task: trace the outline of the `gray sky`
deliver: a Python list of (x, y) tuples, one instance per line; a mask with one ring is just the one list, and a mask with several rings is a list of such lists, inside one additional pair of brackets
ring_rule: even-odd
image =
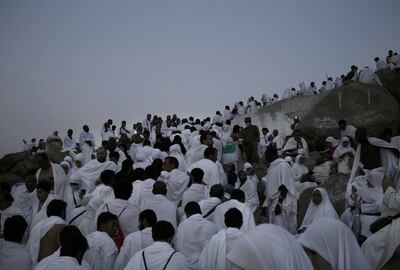
[(78, 139), (82, 124), (88, 123), (96, 137), (104, 120), (112, 117), (118, 124), (125, 119), (130, 127), (136, 121), (144, 119), (146, 113), (165, 115), (175, 113), (179, 115), (201, 117), (213, 115), (216, 110), (253, 95), (258, 99), (264, 93), (281, 93), (286, 88), (314, 80), (318, 87), (326, 75), (336, 76), (346, 72), (351, 64), (374, 66), (373, 57), (384, 57), (388, 49), (400, 50), (399, 20), (400, 0), (358, 0), (248, 1), (242, 0), (194, 1), (190, 0), (130, 1), (95, 0), (91, 1), (56, 1), (52, 0), (28, 1), (2, 0), (0, 4), (0, 149), (0, 155), (23, 149), (21, 138), (44, 137), (58, 129), (62, 138), (68, 128), (73, 128)]

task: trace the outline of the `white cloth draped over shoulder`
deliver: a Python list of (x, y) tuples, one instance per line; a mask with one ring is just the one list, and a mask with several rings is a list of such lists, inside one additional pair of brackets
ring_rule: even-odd
[(156, 214), (157, 218), (158, 221), (163, 220), (170, 222), (173, 226), (175, 229), (177, 226), (177, 210), (176, 205), (168, 200), (165, 196), (160, 194), (157, 194), (152, 196), (152, 197), (145, 200), (143, 202), (140, 207), (141, 211), (148, 209), (149, 209), (153, 210)]
[(307, 210), (301, 226), (303, 228), (308, 226), (314, 222), (321, 218), (329, 217), (330, 218), (338, 219), (338, 217), (337, 213), (335, 209), (330, 201), (328, 194), (325, 189), (321, 188), (314, 188), (313, 193), (318, 190), (321, 194), (321, 201), (319, 205), (315, 205), (313, 201), (311, 200)]
[(224, 229), (225, 227), (225, 221), (224, 223), (225, 218), (224, 216), (227, 211), (232, 208), (236, 208), (241, 211), (243, 218), (243, 224), (240, 231), (247, 232), (256, 226), (254, 217), (253, 212), (249, 206), (234, 199), (225, 202), (217, 206), (214, 212), (213, 217), (213, 221), (215, 225), (216, 225), (218, 230)]
[[(53, 174), (54, 186), (54, 194), (58, 196), (61, 200), (66, 200), (67, 194), (66, 194), (69, 186), (68, 179), (64, 171), (60, 165), (53, 163), (51, 163), (52, 170)], [(40, 179), (39, 178), (41, 170), (40, 167), (36, 173), (36, 179)]]
[[(270, 223), (278, 225), (293, 233), (295, 233), (297, 225), (297, 195), (295, 185), (295, 178), (294, 173), (291, 167), (284, 159), (278, 158), (271, 163), (267, 171), (266, 180), (266, 186), (264, 194), (265, 194), (266, 198), (263, 206), (268, 207), (268, 210), (270, 219)], [(281, 185), (285, 186), (288, 191), (286, 196), (282, 203), (281, 207), (282, 211), (280, 215), (275, 215), (274, 211), (278, 202), (280, 194), (279, 189)]]
[(303, 246), (316, 252), (330, 264), (332, 269), (342, 270), (363, 269), (372, 269), (366, 260), (351, 230), (339, 220), (330, 218), (321, 218), (310, 225), (307, 229), (298, 239), (298, 240)]
[(201, 214), (195, 214), (184, 220), (178, 227), (176, 232), (174, 241), (176, 250), (180, 252), (187, 258), (189, 265), (190, 269), (196, 269), (197, 262), (200, 255), (203, 249), (213, 235), (217, 233), (217, 227), (211, 222), (203, 218)]
[(186, 166), (190, 166), (194, 163), (204, 158), (204, 152), (207, 148), (208, 146), (203, 144), (197, 143), (196, 141), (196, 143), (192, 145), (186, 153), (185, 156), (185, 160)]
[(207, 188), (210, 190), (212, 186), (217, 184), (221, 184), (221, 182), (219, 176), (219, 172), (218, 165), (214, 162), (208, 159), (201, 159), (188, 167), (188, 172), (191, 172), (194, 168), (198, 168), (202, 169), (204, 173), (203, 182), (207, 184)]
[[(95, 142), (93, 134), (92, 134), (89, 132), (82, 131), (79, 138), (79, 142), (80, 146), (83, 156), (83, 165), (90, 161), (91, 159), (91, 155), (93, 154), (94, 150)], [(91, 147), (90, 145), (86, 143), (86, 141), (90, 141), (92, 143)]]
[(304, 157), (301, 155), (297, 155), (295, 159), (295, 162), (292, 167), (294, 171), (296, 179), (296, 180), (300, 180), (301, 177), (309, 172), (309, 170), (304, 164), (300, 164), (300, 158)]
[(111, 170), (115, 172), (117, 168), (117, 166), (114, 162), (110, 161), (100, 162), (96, 159), (90, 161), (78, 170), (77, 171), (77, 172), (81, 178), (81, 179), (84, 183), (87, 189), (87, 192), (91, 192), (93, 191), (95, 187), (95, 183), (99, 178), (101, 174), (104, 170)]
[(302, 247), (291, 234), (276, 225), (268, 224), (260, 224), (241, 238), (240, 241), (236, 241), (227, 256), (228, 260), (241, 269), (251, 270), (270, 269), (276, 269), (295, 270), (299, 269), (306, 270), (312, 270), (313, 267), (305, 252)]
[[(123, 270), (145, 270), (146, 268), (144, 264), (143, 257), (145, 257), (147, 269), (159, 270), (163, 270), (164, 267), (167, 270), (185, 270), (189, 269), (188, 263), (186, 257), (177, 251), (174, 255), (175, 251), (172, 246), (168, 243), (164, 242), (160, 242), (156, 241), (150, 246), (136, 253), (136, 255), (130, 260), (128, 264)], [(169, 257), (170, 259), (168, 263)]]
[(236, 182), (234, 188), (242, 190), (245, 194), (245, 204), (247, 204), (252, 210), (254, 212), (258, 209), (259, 205), (259, 199), (257, 191), (257, 186), (248, 178), (242, 185), (239, 179), (238, 178)]
[(170, 199), (169, 200), (177, 205), (181, 201), (183, 193), (188, 187), (189, 180), (189, 176), (185, 173), (177, 169), (175, 169), (170, 172), (164, 171), (161, 172), (161, 176), (158, 180), (164, 181), (167, 185), (167, 199)]
[[(389, 171), (392, 166), (397, 166), (399, 163), (399, 159), (392, 153), (390, 149), (394, 149), (397, 150), (396, 147), (385, 141), (374, 137), (369, 137), (368, 139), (369, 143), (375, 146), (380, 148), (380, 154), (383, 170), (384, 168), (384, 174), (389, 175)], [(350, 193), (350, 188), (351, 184), (354, 180), (357, 175), (358, 169), (364, 167), (360, 161), (361, 157), (361, 145), (359, 144), (356, 151), (350, 176), (347, 187), (347, 197)]]
[(243, 236), (243, 232), (239, 229), (230, 227), (229, 228), (220, 230), (219, 232), (212, 237), (206, 246), (203, 250), (199, 258), (198, 265), (198, 270), (235, 270), (238, 268), (233, 266), (231, 262), (226, 259), (226, 256), (235, 244), (235, 241), (239, 240)]
[(294, 137), (292, 137), (288, 139), (282, 150), (282, 151), (295, 150), (303, 149), (304, 153), (302, 154), (306, 157), (308, 157), (308, 151), (309, 153), (308, 146), (308, 145), (305, 139), (301, 137), (300, 139), (301, 143), (297, 141), (296, 141)]
[[(400, 246), (400, 218), (397, 218), (388, 225), (366, 239), (362, 246), (362, 250), (367, 260), (374, 269), (380, 269), (391, 259), (395, 251)], [(399, 184), (396, 188), (388, 187), (384, 195), (381, 208), (382, 216), (388, 216), (400, 213), (400, 187)], [(393, 182), (399, 181), (399, 174), (400, 172), (397, 168), (397, 172)]]
[(113, 240), (107, 233), (99, 231), (95, 231), (86, 237), (88, 242), (89, 248), (84, 255), (84, 259), (88, 262), (92, 269), (101, 270), (108, 270), (113, 269), (115, 261), (117, 257), (118, 253), (118, 249)]
[(33, 265), (34, 267), (37, 263), (40, 249), (40, 242), (43, 236), (45, 236), (50, 229), (55, 225), (60, 224), (65, 224), (65, 220), (57, 216), (53, 216), (41, 221), (37, 224), (35, 226), (32, 230), (26, 246), (28, 251), (30, 254), (32, 259)]
[[(338, 172), (340, 173), (347, 174), (351, 172), (351, 169), (349, 165), (349, 161), (350, 157), (347, 155), (343, 157), (344, 154), (349, 153), (353, 155), (354, 156), (355, 155), (355, 151), (350, 145), (350, 141), (348, 137), (347, 136), (343, 137), (342, 137), (340, 142), (338, 146), (335, 150), (333, 156), (334, 161), (338, 163)], [(347, 147), (343, 147), (342, 143), (344, 142), (348, 142), (349, 144)]]
[(128, 235), (125, 239), (123, 245), (117, 258), (114, 266), (114, 270), (121, 270), (125, 268), (131, 258), (139, 251), (149, 246), (154, 243), (152, 236), (152, 227), (148, 227), (144, 229), (133, 233)]

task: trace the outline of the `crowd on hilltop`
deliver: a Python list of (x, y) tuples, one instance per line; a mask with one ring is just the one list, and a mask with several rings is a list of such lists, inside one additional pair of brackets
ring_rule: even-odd
[[(0, 269), (92, 269), (96, 270), (163, 269), (195, 269), (206, 270), (219, 269), (380, 269), (389, 262), (400, 242), (400, 219), (395, 218), (400, 211), (400, 136), (393, 136), (391, 129), (384, 130), (379, 138), (368, 136), (367, 130), (338, 119), (337, 132), (326, 138), (325, 148), (312, 154), (304, 135), (297, 127), (301, 118), (294, 121), (291, 134), (282, 134), (278, 131), (253, 125), (250, 117), (245, 118), (245, 126), (231, 124), (235, 115), (227, 105), (225, 112), (205, 119), (181, 118), (174, 114), (165, 118), (148, 114), (145, 119), (130, 126), (123, 120), (118, 128), (112, 119), (106, 120), (100, 131), (102, 142), (97, 144), (88, 125), (84, 125), (78, 139), (76, 139), (71, 128), (63, 139), (56, 131), (45, 139), (25, 144), (25, 150), (31, 153), (39, 168), (26, 177), (25, 182), (11, 185), (2, 182), (0, 196), (0, 234), (5, 239), (0, 241)], [(347, 177), (348, 182), (345, 194), (346, 210), (339, 214), (330, 201), (330, 194), (322, 187), (332, 173)], [(303, 191), (309, 188), (314, 189), (303, 222), (297, 222), (298, 200)], [(66, 158), (59, 164), (52, 162), (50, 153), (55, 149), (64, 152)], [(346, 77), (362, 82), (364, 69), (359, 72), (354, 68)], [(269, 223), (256, 224), (255, 215), (265, 215)], [(397, 64), (392, 63), (394, 54), (389, 59), (389, 68), (393, 65), (393, 72), (397, 72)], [(310, 159), (318, 157), (315, 167), (308, 166)], [(251, 108), (257, 109), (256, 100), (250, 98)], [(264, 169), (261, 176), (255, 173), (255, 167)]]
[(224, 117), (224, 119), (229, 119), (237, 115), (241, 116), (242, 115), (254, 112), (263, 106), (267, 106), (275, 103), (281, 100), (284, 100), (296, 96), (308, 96), (326, 92), (347, 84), (354, 82), (358, 82), (366, 84), (374, 84), (383, 85), (375, 72), (382, 69), (387, 69), (400, 71), (400, 57), (397, 52), (393, 53), (393, 51), (389, 50), (385, 60), (380, 59), (379, 57), (375, 57), (374, 60), (376, 66), (375, 71), (367, 66), (360, 70), (356, 65), (352, 65), (346, 75), (342, 74), (334, 79), (327, 75), (327, 79), (322, 81), (321, 85), (318, 89), (315, 82), (310, 82), (309, 86), (306, 86), (305, 82), (300, 82), (298, 90), (295, 87), (284, 89), (280, 99), (277, 93), (273, 94), (272, 97), (267, 94), (263, 94), (259, 102), (253, 97), (249, 97), (246, 105), (241, 101), (234, 103), (232, 110), (229, 106), (225, 106), (225, 110), (223, 116), (219, 110), (216, 114)]

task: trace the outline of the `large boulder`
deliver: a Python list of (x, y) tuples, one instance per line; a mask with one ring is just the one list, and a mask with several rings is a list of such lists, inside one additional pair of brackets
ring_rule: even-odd
[(12, 184), (23, 181), (27, 175), (35, 172), (39, 167), (39, 165), (35, 159), (33, 155), (28, 152), (19, 152), (17, 153), (9, 154), (3, 157), (0, 161), (0, 182), (6, 182)]
[(25, 160), (30, 158), (31, 154), (29, 152), (25, 151), (21, 152), (19, 152), (5, 155), (4, 157), (0, 159), (0, 173), (5, 173), (14, 167), (14, 165), (21, 161)]
[[(345, 195), (347, 184), (349, 177), (348, 175), (340, 174), (331, 174), (328, 180), (321, 184), (320, 187), (324, 188), (327, 192), (331, 201), (339, 216), (344, 212), (345, 208)], [(309, 188), (302, 193), (298, 201), (298, 209), (297, 218), (298, 226), (301, 225), (308, 207), (311, 200), (313, 188)]]
[(337, 120), (344, 119), (349, 123), (357, 127), (365, 127), (371, 136), (377, 136), (384, 128), (390, 128), (397, 133), (399, 123), (398, 118), (400, 111), (399, 105), (396, 99), (387, 91), (382, 87), (378, 85), (369, 85), (353, 83), (324, 93), (312, 96), (299, 96), (284, 100), (262, 108), (255, 113), (235, 118), (233, 122), (235, 124), (244, 125), (244, 117), (251, 117), (254, 124), (271, 129), (278, 129), (282, 135), (290, 135), (292, 131), (291, 126), (294, 116), (298, 116), (301, 120), (298, 126), (309, 144), (310, 148), (314, 149), (319, 145), (323, 144), (327, 136), (339, 136)]

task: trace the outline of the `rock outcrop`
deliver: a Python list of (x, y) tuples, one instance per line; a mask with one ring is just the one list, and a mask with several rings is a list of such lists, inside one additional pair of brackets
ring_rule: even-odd
[(284, 100), (262, 108), (255, 113), (239, 117), (234, 120), (234, 124), (244, 125), (244, 117), (251, 117), (254, 124), (271, 129), (277, 129), (283, 134), (290, 135), (294, 116), (298, 116), (301, 120), (297, 128), (301, 130), (309, 145), (312, 149), (323, 143), (328, 136), (339, 137), (338, 120), (345, 119), (348, 123), (358, 127), (365, 127), (371, 136), (376, 136), (386, 128), (391, 128), (396, 135), (399, 124), (400, 107), (396, 99), (384, 88), (378, 85), (369, 85), (354, 83), (317, 95), (311, 96), (299, 96)]
[(34, 157), (29, 152), (23, 151), (25, 152), (21, 152), (5, 155), (0, 161), (0, 182), (6, 182), (12, 184), (24, 181), (25, 177), (29, 174), (34, 173), (39, 167), (39, 166)]

